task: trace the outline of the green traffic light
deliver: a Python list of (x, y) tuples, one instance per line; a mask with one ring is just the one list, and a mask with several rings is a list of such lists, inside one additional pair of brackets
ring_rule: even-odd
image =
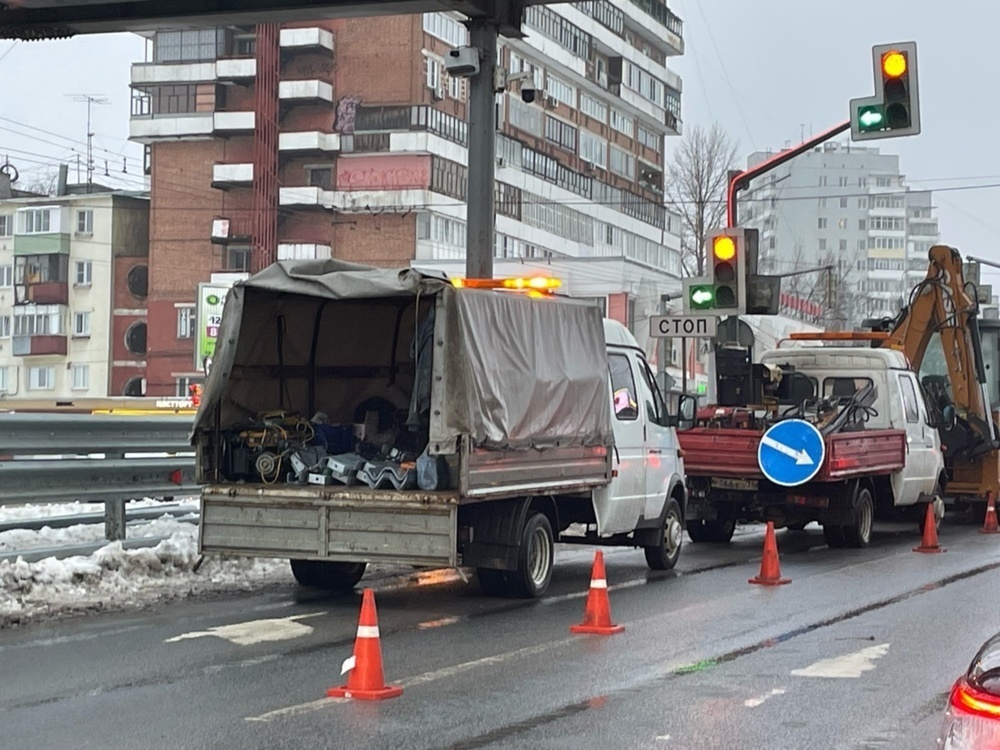
[(714, 293), (710, 286), (698, 286), (691, 289), (690, 300), (692, 309), (706, 309), (711, 308), (714, 301)]
[(858, 108), (858, 122), (862, 132), (867, 132), (880, 130), (884, 127), (885, 117), (881, 107), (877, 106), (866, 106)]

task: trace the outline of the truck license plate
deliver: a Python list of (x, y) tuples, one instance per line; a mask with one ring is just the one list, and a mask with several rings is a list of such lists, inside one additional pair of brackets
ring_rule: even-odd
[(759, 487), (757, 480), (750, 480), (730, 478), (720, 478), (716, 477), (711, 479), (711, 484), (714, 488), (730, 490), (747, 491), (757, 491)]

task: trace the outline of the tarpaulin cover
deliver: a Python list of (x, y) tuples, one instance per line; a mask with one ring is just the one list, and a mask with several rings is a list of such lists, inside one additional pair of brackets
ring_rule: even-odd
[[(453, 288), (446, 277), (413, 269), (389, 270), (331, 261), (281, 261), (235, 286), (227, 296), (214, 359), (195, 424), (195, 432), (213, 426), (215, 407), (219, 407), (222, 428), (241, 423), (258, 412), (278, 408), (280, 400), (304, 412), (310, 371), (323, 409), (341, 420), (361, 394), (383, 396), (387, 381), (408, 398), (414, 383), (412, 358), (408, 375), (363, 379), (356, 371), (363, 367), (396, 372), (400, 358), (409, 357), (418, 314), (410, 299), (435, 304), (432, 403), (429, 429), (431, 445), (454, 446), (457, 438), (468, 435), (476, 446), (512, 450), (613, 444), (607, 361), (601, 312), (594, 306), (563, 299), (532, 299), (520, 294)], [(395, 346), (400, 330), (410, 337)]]

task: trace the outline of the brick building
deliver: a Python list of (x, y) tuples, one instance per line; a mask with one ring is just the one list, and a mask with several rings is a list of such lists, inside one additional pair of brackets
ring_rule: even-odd
[[(281, 28), (278, 43), (280, 66), (277, 86), (278, 216), (277, 258), (335, 258), (386, 266), (465, 257), (467, 81), (447, 75), (443, 60), (448, 51), (469, 41), (458, 14), (431, 13), (411, 16), (330, 20)], [(500, 40), (499, 62), (512, 73), (530, 71), (539, 94), (527, 104), (516, 89), (497, 96), (496, 258), (622, 257), (679, 278), (679, 220), (664, 209), (662, 195), (664, 138), (680, 132), (680, 80), (667, 66), (668, 58), (683, 53), (681, 22), (660, 0), (597, 1), (527, 9), (524, 40)], [(193, 356), (195, 287), (215, 274), (248, 270), (255, 217), (254, 190), (260, 187), (254, 129), (261, 126), (262, 57), (252, 28), (156, 32), (149, 40), (147, 61), (133, 66), (131, 138), (147, 145), (151, 198), (148, 394), (180, 396), (198, 375)]]

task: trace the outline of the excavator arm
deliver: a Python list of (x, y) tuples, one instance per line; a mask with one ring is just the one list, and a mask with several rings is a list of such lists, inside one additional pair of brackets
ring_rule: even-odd
[[(954, 409), (964, 438), (959, 452), (971, 457), (997, 450), (1000, 445), (997, 427), (991, 415), (978, 319), (978, 305), (974, 292), (970, 295), (963, 275), (961, 254), (949, 246), (937, 245), (930, 249), (927, 275), (911, 292), (909, 302), (896, 318), (884, 322), (881, 327), (890, 335), (879, 344), (904, 353), (914, 370), (919, 372), (934, 334), (938, 333), (948, 373), (947, 383), (935, 382), (933, 378), (925, 378), (922, 383), (931, 397), (931, 407), (940, 415), (944, 406), (951, 405)], [(942, 434), (943, 442), (954, 443), (955, 435), (946, 436)], [(945, 430), (954, 429), (949, 425), (945, 425)]]

